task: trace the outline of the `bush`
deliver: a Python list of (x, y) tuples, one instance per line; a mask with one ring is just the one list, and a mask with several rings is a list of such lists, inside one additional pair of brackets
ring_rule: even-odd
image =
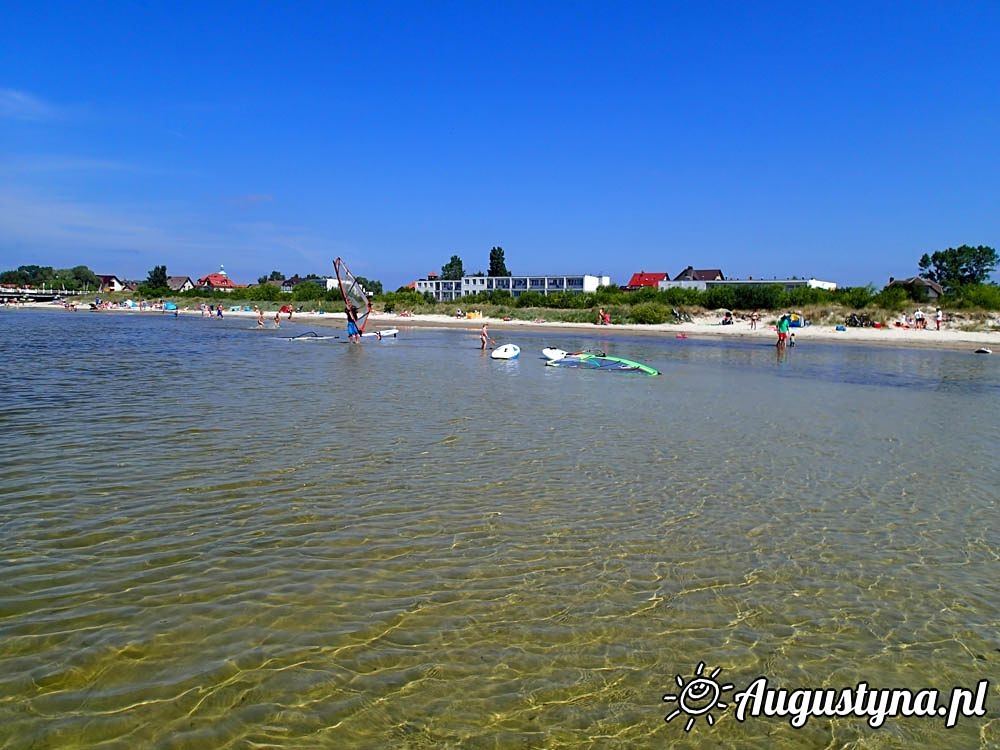
[(619, 287), (611, 285), (612, 286), (602, 286), (597, 289), (593, 296), (594, 304), (606, 307), (613, 304), (626, 304), (628, 301), (625, 294)]
[(960, 307), (967, 308), (975, 308), (989, 310), (1000, 310), (1000, 287), (994, 284), (964, 285), (957, 289), (957, 302)]
[(390, 313), (397, 310), (401, 311), (425, 304), (425, 300), (424, 295), (415, 291), (404, 288), (401, 290), (384, 294), (376, 297), (385, 312)]
[(630, 304), (634, 305), (645, 302), (655, 302), (659, 300), (659, 292), (656, 287), (645, 286), (633, 291), (628, 292), (628, 300)]
[[(278, 287), (270, 284), (262, 284), (256, 286), (245, 288), (244, 299), (255, 301), (279, 301), (285, 296)], [(198, 290), (191, 290), (196, 292)]]
[(654, 302), (645, 302), (632, 306), (629, 315), (632, 322), (642, 324), (662, 324), (672, 317), (671, 310), (667, 306)]
[(485, 293), (487, 299), (490, 304), (499, 305), (509, 305), (513, 303), (513, 297), (509, 291), (500, 289), (495, 289)]
[[(732, 304), (721, 304), (705, 305), (712, 309), (723, 307), (730, 309), (740, 308), (753, 310), (758, 309), (772, 310), (783, 306), (784, 290), (782, 286), (773, 284), (750, 285), (729, 287), (734, 293)], [(711, 291), (717, 287), (712, 287)]]
[(907, 307), (910, 300), (907, 289), (901, 286), (887, 286), (883, 290), (873, 297), (873, 301), (876, 306), (885, 310), (897, 312), (901, 311)]
[(720, 308), (729, 309), (733, 309), (736, 305), (736, 287), (730, 286), (713, 286), (705, 291), (704, 296), (704, 307), (708, 309), (716, 309)]
[(676, 287), (667, 289), (660, 291), (659, 301), (672, 307), (677, 306), (703, 306), (703, 299), (704, 293), (700, 290), (692, 288), (682, 288)]
[(541, 307), (545, 305), (545, 300), (544, 295), (539, 292), (533, 291), (526, 291), (519, 295), (516, 301), (516, 305), (520, 308), (533, 307)]
[(828, 290), (805, 287), (797, 287), (789, 291), (783, 293), (782, 299), (777, 306), (779, 308), (800, 308), (812, 305), (818, 305), (830, 302), (832, 299), (832, 293)]
[(587, 300), (587, 296), (577, 292), (571, 292), (562, 291), (551, 293), (545, 297), (545, 306), (550, 308), (559, 309), (582, 309), (590, 306), (584, 304)]
[(294, 301), (302, 301), (319, 300), (323, 298), (327, 290), (318, 284), (311, 282), (303, 282), (296, 286), (291, 296)]
[(875, 294), (875, 288), (871, 285), (864, 287), (848, 287), (836, 290), (832, 295), (834, 301), (850, 308), (858, 309), (862, 309), (871, 304)]

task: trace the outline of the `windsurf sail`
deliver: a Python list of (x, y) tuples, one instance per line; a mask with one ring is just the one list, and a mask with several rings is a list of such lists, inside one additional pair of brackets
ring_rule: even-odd
[(559, 367), (612, 370), (643, 373), (647, 375), (660, 375), (661, 373), (653, 368), (638, 362), (622, 358), (581, 353), (582, 354), (570, 354), (558, 359), (546, 360), (545, 365)]
[(366, 291), (339, 257), (333, 262), (340, 289), (346, 306), (357, 308), (357, 328), (363, 333), (369, 315), (372, 309), (371, 302)]

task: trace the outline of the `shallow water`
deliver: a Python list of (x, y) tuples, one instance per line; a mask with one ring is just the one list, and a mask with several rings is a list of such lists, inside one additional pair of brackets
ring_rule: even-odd
[[(478, 351), (478, 332), (412, 328), (381, 342), (289, 341), (307, 330), (343, 337), (343, 332), (293, 322), (260, 332), (246, 319), (0, 310), (3, 387), (0, 453), (0, 747), (206, 748), (295, 747), (997, 747), (1000, 697), (991, 682), (986, 713), (945, 730), (942, 718), (893, 717), (876, 730), (859, 717), (813, 718), (799, 730), (780, 717), (736, 720), (732, 707), (700, 715), (688, 733), (662, 697), (693, 677), (699, 661), (740, 690), (762, 675), (784, 688), (873, 686), (950, 691), (1000, 677), (998, 487), (1000, 359), (958, 352), (801, 344), (779, 361), (773, 347), (757, 343), (558, 333), (494, 332), (522, 349), (521, 360), (498, 363)], [(663, 377), (544, 367), (543, 347), (599, 348), (658, 367)]]

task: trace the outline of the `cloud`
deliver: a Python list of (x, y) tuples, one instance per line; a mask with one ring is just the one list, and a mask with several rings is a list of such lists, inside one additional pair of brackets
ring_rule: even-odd
[(55, 117), (57, 113), (57, 108), (30, 94), (13, 89), (0, 88), (0, 119), (32, 121), (46, 120)]
[(229, 222), (172, 204), (126, 205), (44, 194), (22, 186), (0, 191), (0, 235), (8, 239), (13, 256), (0, 271), (23, 264), (88, 266), (100, 273), (114, 273), (129, 278), (141, 276), (152, 266), (166, 263), (172, 273), (200, 276), (223, 264), (236, 280), (244, 284), (276, 268), (296, 267), (294, 273), (327, 272), (330, 243), (299, 227), (261, 222)]

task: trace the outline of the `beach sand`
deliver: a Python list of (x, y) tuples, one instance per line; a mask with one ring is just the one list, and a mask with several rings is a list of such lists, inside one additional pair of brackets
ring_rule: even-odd
[[(430, 327), (463, 329), (477, 335), (483, 323), (488, 323), (491, 336), (499, 342), (504, 332), (523, 331), (564, 331), (579, 335), (595, 334), (604, 337), (618, 334), (643, 335), (676, 338), (738, 338), (777, 341), (775, 326), (760, 322), (754, 331), (745, 320), (738, 320), (732, 325), (720, 325), (721, 315), (712, 313), (695, 316), (691, 322), (650, 325), (630, 324), (614, 324), (602, 327), (595, 323), (539, 322), (490, 318), (461, 319), (446, 315), (423, 315), (401, 316), (389, 313), (372, 313), (366, 327), (368, 331)], [(839, 332), (834, 325), (812, 325), (791, 329), (798, 344), (816, 341), (913, 347), (942, 348), (973, 351), (981, 347), (995, 348), (1000, 355), (1000, 325), (989, 331), (966, 331), (946, 322), (940, 331), (934, 330), (934, 323), (931, 319), (926, 330), (896, 327), (874, 328), (849, 328)], [(281, 316), (282, 328), (290, 323), (346, 328), (346, 319), (343, 313), (296, 312), (290, 322), (285, 314)], [(225, 311), (223, 316), (255, 319), (257, 313), (242, 311)], [(24, 306), (62, 310), (50, 303), (30, 303)], [(202, 316), (198, 309), (180, 309), (179, 314), (187, 316)], [(266, 328), (273, 329), (273, 311), (265, 314)], [(160, 311), (147, 311), (143, 314), (173, 314)], [(89, 312), (81, 308), (78, 313)]]

